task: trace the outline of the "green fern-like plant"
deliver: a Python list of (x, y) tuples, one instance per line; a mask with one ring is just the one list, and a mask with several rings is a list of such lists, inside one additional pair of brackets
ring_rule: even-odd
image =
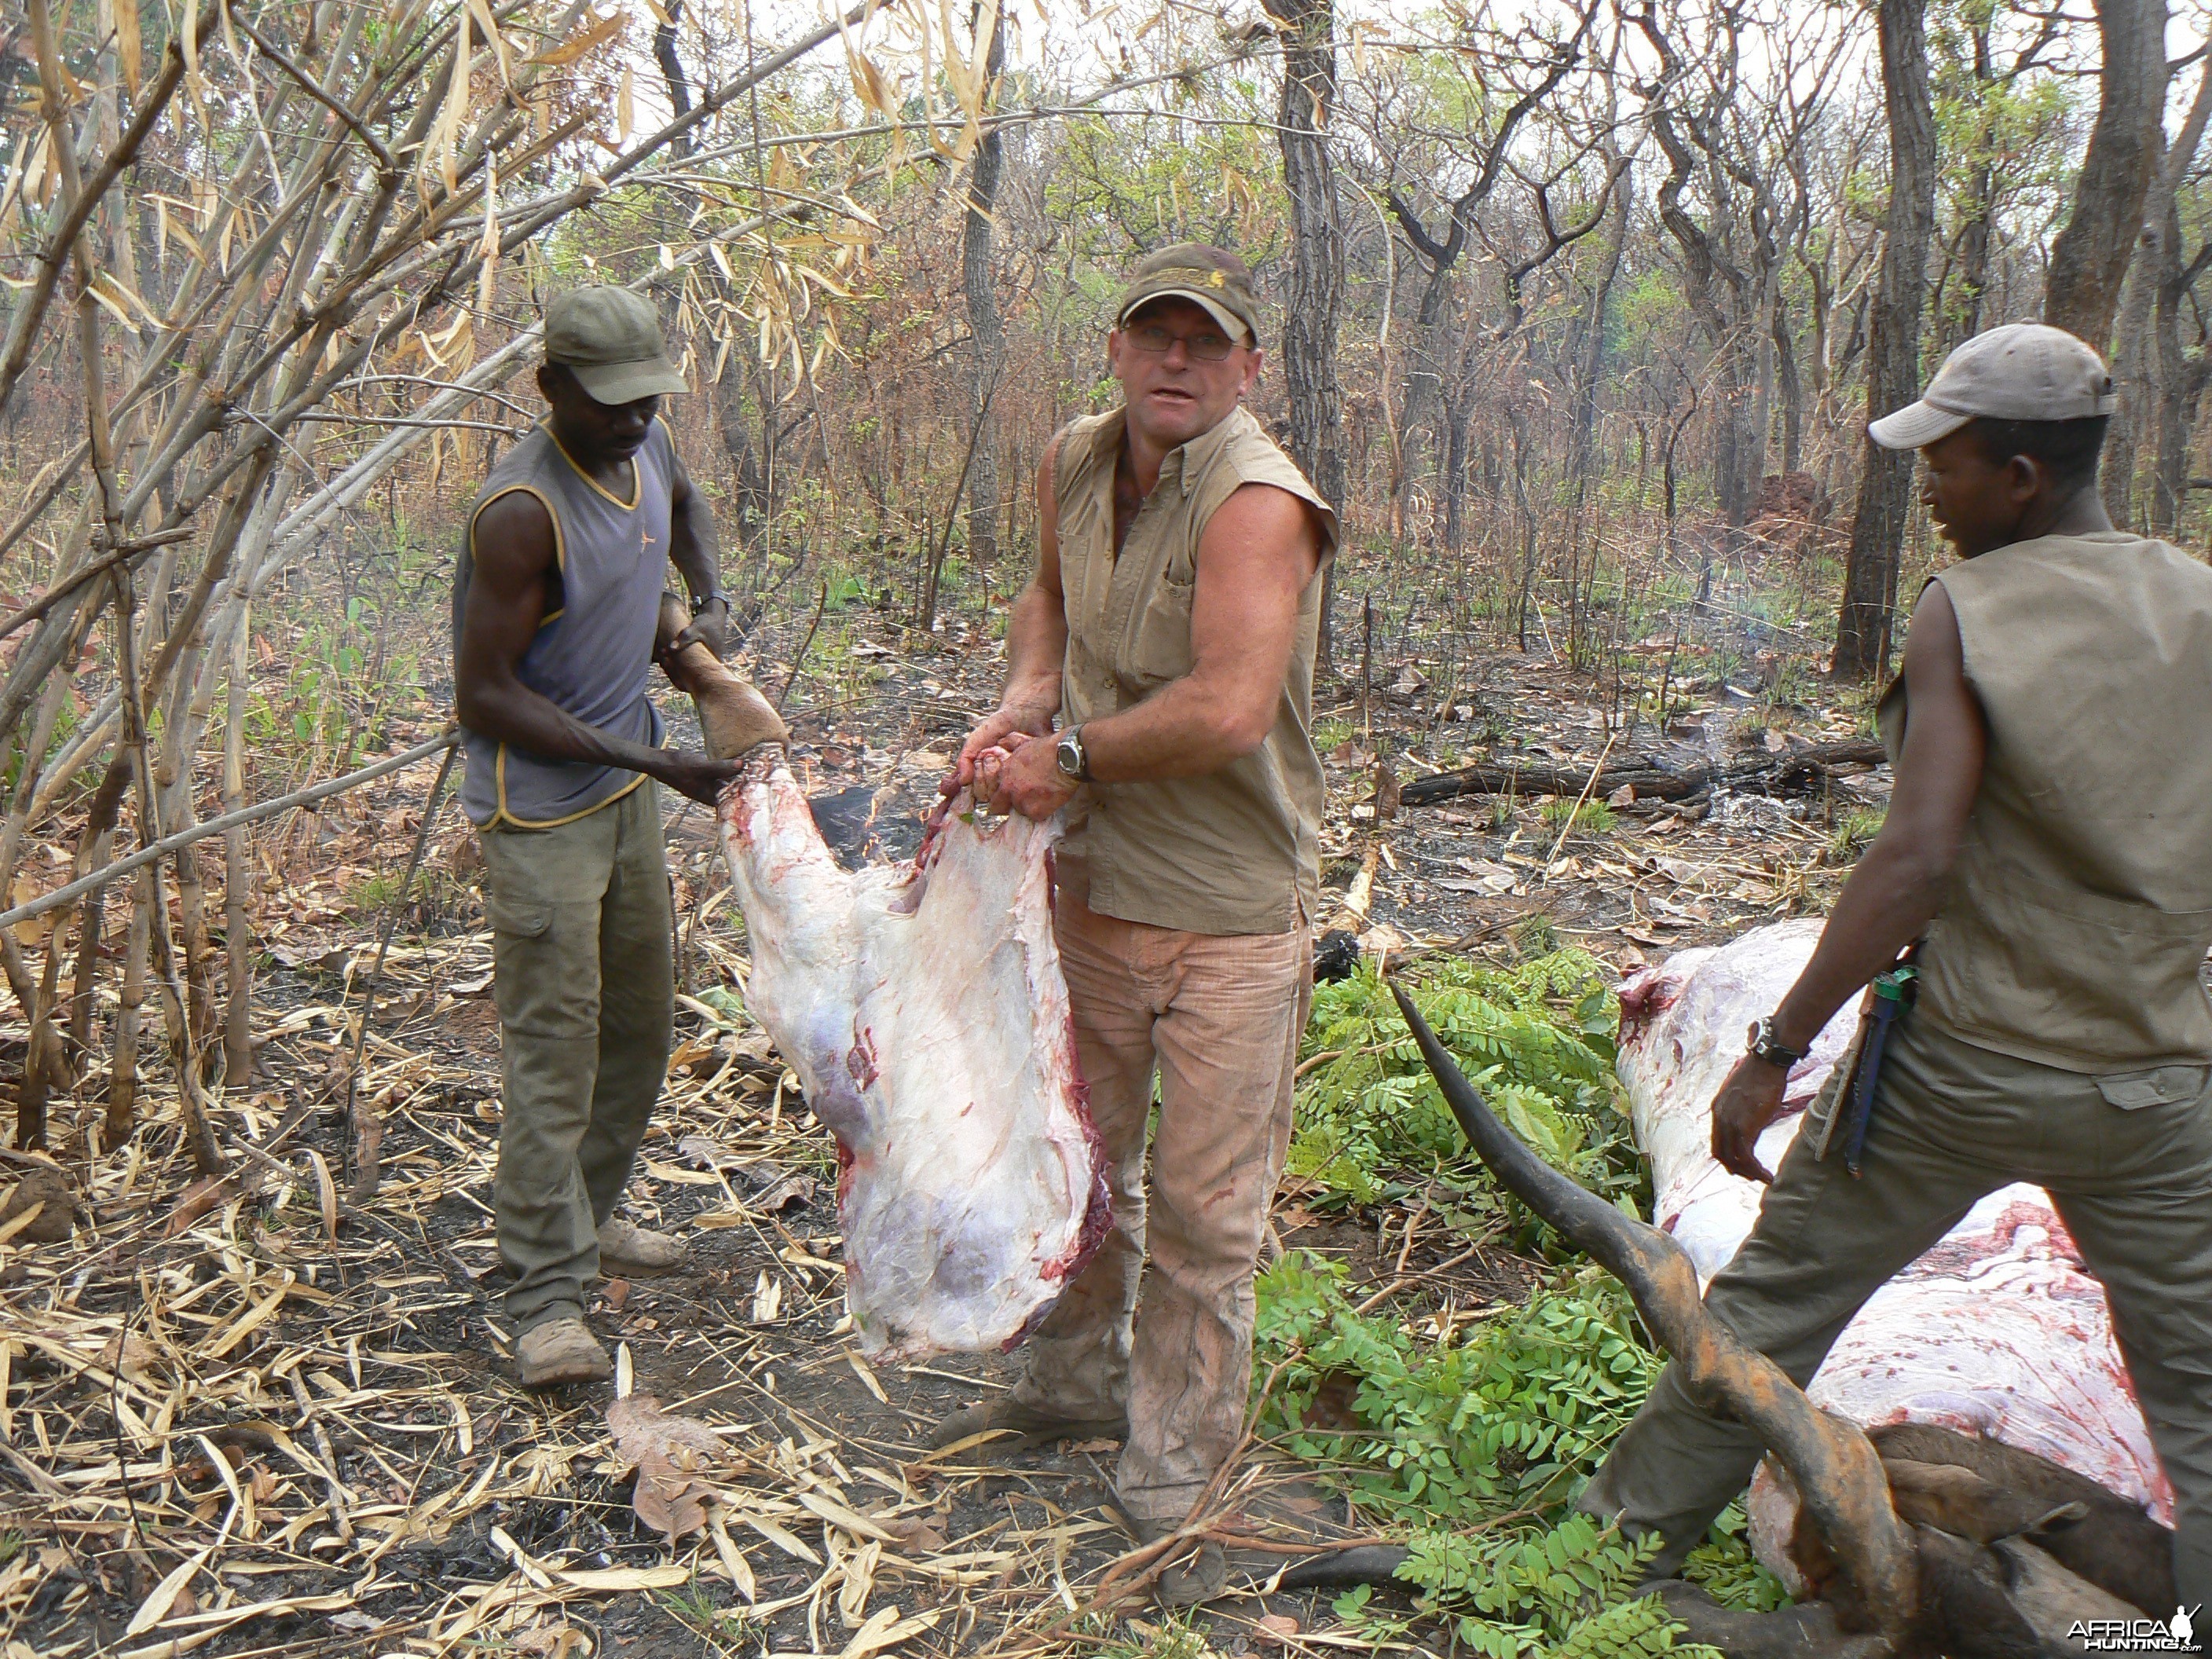
[(1683, 1566), (1682, 1577), (1698, 1585), (1722, 1605), (1746, 1611), (1767, 1612), (1786, 1606), (1790, 1599), (1785, 1585), (1754, 1558), (1749, 1547), (1747, 1518), (1741, 1504), (1731, 1504), (1711, 1525), (1706, 1540), (1691, 1552)]
[[(1633, 1207), (1648, 1202), (1648, 1182), (1632, 1146), (1613, 1070), (1617, 1013), (1608, 969), (1589, 953), (1570, 949), (1533, 957), (1506, 970), (1455, 959), (1433, 969), (1410, 987), (1424, 1016), (1505, 1121), (1544, 1158), (1594, 1189)], [(1313, 1068), (1300, 1092), (1288, 1168), (1347, 1202), (1368, 1206), (1431, 1183), (1462, 1200), (1462, 1213), (1446, 1218), (1471, 1229), (1502, 1224), (1515, 1247), (1561, 1254), (1551, 1232), (1503, 1194), (1474, 1158), (1407, 1030), (1389, 989), (1370, 969), (1317, 991), (1304, 1054)]]
[(1676, 1638), (1683, 1629), (1655, 1595), (1607, 1606), (1578, 1622), (1564, 1639), (1552, 1648), (1547, 1659), (1656, 1659), (1662, 1655), (1682, 1656), (1684, 1659), (1721, 1659), (1720, 1650), (1701, 1644), (1678, 1644)]
[[(1262, 1407), (1292, 1454), (1325, 1464), (1359, 1502), (1379, 1511), (1432, 1524), (1470, 1523), (1561, 1504), (1641, 1403), (1658, 1373), (1659, 1358), (1639, 1340), (1630, 1301), (1613, 1280), (1590, 1268), (1474, 1327), (1462, 1340), (1424, 1345), (1393, 1322), (1353, 1312), (1345, 1293), (1341, 1264), (1291, 1251), (1262, 1275), (1258, 1286), (1258, 1346), (1275, 1385)], [(1308, 1425), (1307, 1416), (1325, 1389), (1347, 1383), (1358, 1429)]]

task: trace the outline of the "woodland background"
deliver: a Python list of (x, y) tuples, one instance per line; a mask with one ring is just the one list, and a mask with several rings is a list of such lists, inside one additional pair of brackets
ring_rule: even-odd
[[(2111, 350), (2124, 392), (2106, 483), (2118, 516), (2187, 541), (2205, 533), (2192, 461), (2207, 366), (2203, 134), (2212, 90), (2199, 16), (2155, 0), (2043, 9), (1980, 0), (1624, 5), (1613, 0), (1338, 9), (1322, 0), (1246, 7), (867, 3), (842, 17), (685, 0), (606, 12), (533, 0), (161, 7), (31, 0), (7, 27), (0, 457), (14, 482), (0, 563), (12, 595), (0, 727), (11, 783), (0, 884), (54, 884), (19, 867), (37, 828), (78, 805), (70, 872), (348, 765), (401, 717), (443, 712), (440, 610), (459, 513), (493, 452), (530, 421), (537, 309), (548, 290), (588, 279), (634, 283), (655, 297), (696, 386), (672, 416), (720, 506), (753, 668), (772, 676), (779, 620), (866, 602), (928, 635), (957, 614), (988, 628), (1026, 570), (1035, 460), (1058, 425), (1107, 398), (1101, 337), (1121, 271), (1149, 246), (1193, 237), (1243, 249), (1279, 307), (1260, 407), (1350, 526), (1328, 641), (1340, 669), (1354, 605), (1363, 661), (1433, 631), (1455, 666), (1474, 641), (1542, 641), (1575, 670), (1613, 678), (1660, 608), (1686, 597), (1701, 616), (1739, 574), (1789, 597), (1790, 635), (1845, 681), (1882, 673), (1911, 577), (1935, 553), (1910, 493), (1911, 459), (1870, 450), (1864, 418), (1908, 399), (1952, 343), (1992, 321), (2044, 315)], [(246, 984), (246, 916), (211, 922), (205, 845), (144, 869), (134, 912), (175, 885), (125, 956), (123, 1019), (155, 988), (171, 1040), (211, 1066), (218, 980)], [(0, 961), (34, 1040), (27, 1097), (81, 1069), (99, 956), (64, 965), (60, 933), (94, 940), (104, 923), (95, 890), (36, 963), (9, 937)], [(234, 904), (251, 837), (230, 835), (223, 854)], [(64, 980), (74, 988), (64, 1050), (48, 1042)]]

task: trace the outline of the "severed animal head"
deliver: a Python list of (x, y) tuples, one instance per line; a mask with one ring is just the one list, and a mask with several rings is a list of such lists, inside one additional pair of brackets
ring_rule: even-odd
[(1478, 1156), (1507, 1189), (1620, 1279), (1694, 1398), (1754, 1430), (1796, 1486), (1801, 1503), (1799, 1532), (1790, 1552), (1831, 1610), (1751, 1614), (1718, 1607), (1686, 1583), (1664, 1587), (1667, 1603), (1698, 1639), (1741, 1659), (1801, 1659), (1848, 1651), (1856, 1659), (1942, 1652), (1960, 1659), (1995, 1659), (2063, 1650), (2071, 1622), (2173, 1605), (2170, 1534), (2127, 1500), (2029, 1453), (1940, 1429), (1904, 1425), (1875, 1434), (1818, 1408), (1773, 1361), (1746, 1346), (1705, 1310), (1690, 1259), (1673, 1239), (1594, 1195), (1535, 1155), (1492, 1112), (1400, 987), (1392, 987), (1401, 1012), (1444, 1098)]

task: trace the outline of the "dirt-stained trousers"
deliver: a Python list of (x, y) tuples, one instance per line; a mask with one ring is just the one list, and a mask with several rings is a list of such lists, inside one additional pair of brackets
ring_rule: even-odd
[[(1836, 1157), (1815, 1159), (1812, 1123), (1791, 1143), (1747, 1240), (1707, 1288), (1706, 1307), (1744, 1342), (1771, 1358), (1803, 1387), (1847, 1323), (1877, 1288), (1946, 1234), (1983, 1195), (2015, 1180), (2045, 1187), (2089, 1269), (2106, 1289), (2118, 1344), (2175, 1498), (2175, 1577), (2185, 1604), (2212, 1603), (2212, 1066), (2181, 1064), (2101, 1077), (2067, 1072), (1976, 1047), (1920, 1018), (1908, 1017), (1887, 1051), (1859, 1179)], [(1583, 1510), (1666, 1540), (1654, 1573), (1671, 1572), (1750, 1478), (1763, 1449), (1752, 1431), (1700, 1408), (1670, 1366), (1578, 1501)]]
[[(1106, 1150), (1115, 1223), (1095, 1259), (1069, 1287), (1029, 1343), (1015, 1401), (1069, 1419), (1101, 1419), (1127, 1412), (1131, 1429), (1115, 1480), (1121, 1504), (1139, 1522), (1180, 1522), (1239, 1442), (1250, 1386), (1255, 1266), (1289, 1142), (1295, 1060), (1312, 993), (1309, 930), (1254, 936), (1207, 936), (1100, 916), (1065, 890), (1057, 901), (1056, 933), (1091, 1111)], [(1147, 1127), (1157, 1071), (1160, 1103), (1148, 1191), (1145, 1177)]]
[(613, 802), (569, 823), (538, 830), (499, 827), (483, 831), (487, 915), (494, 933), (495, 994), (501, 1024), (503, 1102), (494, 1200), (500, 1255), (514, 1278), (504, 1302), (518, 1334), (551, 1319), (582, 1316), (585, 1291), (599, 1270), (597, 1228), (614, 1212), (665, 1079), (673, 1018), (672, 909), (657, 787), (649, 781)]

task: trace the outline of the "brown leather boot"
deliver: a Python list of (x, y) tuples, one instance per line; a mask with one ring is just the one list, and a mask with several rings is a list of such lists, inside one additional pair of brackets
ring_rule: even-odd
[(759, 691), (722, 664), (706, 646), (695, 641), (678, 652), (670, 649), (674, 639), (690, 622), (682, 601), (672, 593), (664, 592), (654, 653), (672, 684), (695, 698), (707, 749), (711, 755), (722, 759), (738, 758), (762, 744), (787, 742), (788, 734), (783, 720)]
[[(1164, 1608), (1182, 1608), (1202, 1605), (1223, 1595), (1227, 1590), (1228, 1565), (1222, 1546), (1208, 1538), (1179, 1543), (1171, 1553), (1171, 1564), (1162, 1571), (1153, 1583), (1154, 1604)], [(1121, 1514), (1139, 1544), (1152, 1544), (1176, 1531), (1181, 1522), (1146, 1521), (1122, 1510)]]
[(1201, 1540), (1191, 1553), (1164, 1571), (1154, 1583), (1153, 1598), (1156, 1605), (1166, 1608), (1191, 1607), (1208, 1603), (1222, 1596), (1227, 1590), (1228, 1566), (1222, 1546), (1210, 1540)]
[(603, 1347), (580, 1319), (572, 1317), (550, 1321), (532, 1328), (517, 1340), (515, 1359), (518, 1379), (526, 1389), (542, 1389), (566, 1384), (603, 1382), (612, 1377), (614, 1367)]
[(629, 1278), (651, 1277), (672, 1272), (681, 1267), (687, 1253), (685, 1245), (672, 1236), (641, 1228), (623, 1218), (613, 1216), (597, 1231), (602, 1276)]

